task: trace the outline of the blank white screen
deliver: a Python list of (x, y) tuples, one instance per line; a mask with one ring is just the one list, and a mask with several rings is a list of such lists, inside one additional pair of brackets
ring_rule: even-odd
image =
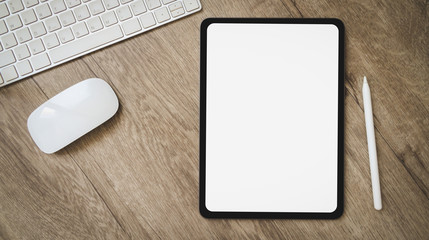
[(334, 24), (236, 24), (214, 23), (207, 28), (207, 76), (206, 147), (206, 206), (209, 211), (252, 212), (314, 212), (331, 213), (337, 208), (337, 161), (339, 30)]

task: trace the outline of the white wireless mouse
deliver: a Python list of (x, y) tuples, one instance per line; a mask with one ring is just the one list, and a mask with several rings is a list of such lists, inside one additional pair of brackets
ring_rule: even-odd
[(117, 97), (112, 88), (103, 80), (96, 78), (91, 78), (78, 83), (61, 92), (44, 103), (31, 113), (28, 119), (27, 124), (31, 137), (39, 148), (44, 152), (49, 154), (58, 151), (98, 126), (110, 118), (117, 112), (119, 105)]

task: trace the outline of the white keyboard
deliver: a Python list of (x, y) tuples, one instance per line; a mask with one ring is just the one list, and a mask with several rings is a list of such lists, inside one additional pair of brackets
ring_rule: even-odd
[(201, 9), (200, 0), (57, 0), (0, 0), (0, 87), (4, 86), (78, 57), (141, 33), (194, 13)]

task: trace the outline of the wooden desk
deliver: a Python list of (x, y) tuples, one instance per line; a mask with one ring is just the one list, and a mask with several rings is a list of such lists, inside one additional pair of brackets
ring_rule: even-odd
[[(293, 0), (203, 1), (203, 10), (197, 14), (99, 51), (19, 82), (0, 89), (0, 238), (7, 239), (195, 239), (278, 239), (317, 238), (338, 239), (350, 238), (377, 239), (429, 239), (429, 38), (428, 3), (424, 1), (375, 1), (369, 2), (317, 1), (299, 2)], [(334, 17), (342, 19), (346, 27), (345, 172), (345, 208), (343, 216), (335, 220), (208, 220), (201, 217), (198, 210), (199, 142), (199, 24), (206, 17)], [(27, 117), (36, 107), (65, 88), (90, 77), (99, 77), (109, 82), (119, 97), (121, 107), (114, 118), (54, 155), (43, 154), (32, 141), (26, 127)], [(383, 200), (383, 211), (373, 210), (361, 87), (363, 74), (367, 75), (371, 85)]]

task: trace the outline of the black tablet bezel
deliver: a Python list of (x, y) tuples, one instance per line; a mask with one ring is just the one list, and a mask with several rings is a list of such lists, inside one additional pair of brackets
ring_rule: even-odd
[[(208, 18), (203, 21), (201, 25), (201, 41), (200, 64), (200, 185), (200, 194), (199, 209), (202, 216), (208, 218), (274, 218), (297, 219), (333, 219), (338, 218), (342, 215), (344, 206), (344, 113), (344, 25), (340, 19), (312, 19), (256, 18)], [(302, 213), (294, 212), (215, 212), (211, 211), (206, 208), (206, 199), (205, 190), (206, 180), (205, 176), (206, 164), (206, 89), (207, 33), (208, 26), (213, 23), (237, 23), (246, 24), (250, 23), (267, 24), (334, 24), (339, 30), (339, 45), (338, 102), (338, 150), (337, 154), (338, 158), (337, 202), (337, 206), (336, 210), (330, 213), (306, 212)]]

